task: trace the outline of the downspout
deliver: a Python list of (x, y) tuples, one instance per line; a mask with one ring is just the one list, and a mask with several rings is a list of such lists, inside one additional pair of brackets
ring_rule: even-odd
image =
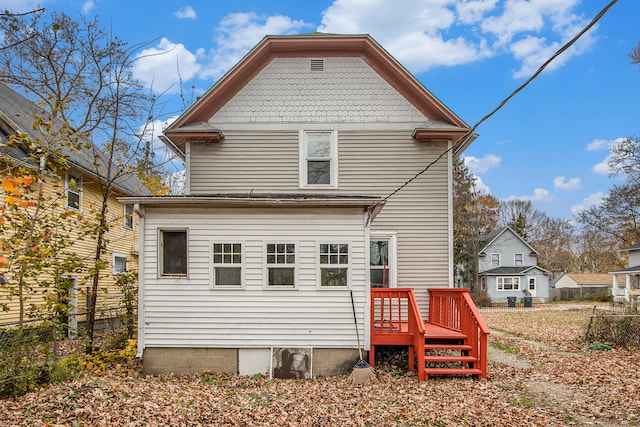
[(138, 322), (137, 345), (137, 352), (136, 357), (141, 359), (145, 345), (145, 334), (144, 289), (145, 256), (144, 249), (145, 214), (144, 207), (137, 203), (134, 206), (134, 213), (139, 217), (138, 228)]
[[(455, 287), (454, 278), (454, 240), (453, 235), (454, 231), (453, 216), (453, 158), (452, 151), (449, 149), (447, 156), (447, 160), (448, 168), (447, 166), (448, 198), (448, 202), (447, 206), (448, 212), (447, 219), (448, 217), (448, 262), (449, 266), (448, 270), (448, 283), (450, 288)], [(453, 144), (453, 140), (448, 143)]]

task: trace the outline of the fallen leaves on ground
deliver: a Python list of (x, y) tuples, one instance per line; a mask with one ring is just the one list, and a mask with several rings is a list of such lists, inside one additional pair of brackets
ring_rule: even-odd
[[(0, 401), (0, 425), (67, 426), (139, 426), (150, 425), (183, 426), (217, 425), (296, 426), (507, 426), (594, 425), (637, 425), (640, 419), (640, 411), (635, 403), (640, 385), (640, 359), (637, 352), (625, 351), (595, 352), (580, 348), (577, 339), (585, 331), (578, 325), (577, 314), (547, 316), (545, 311), (533, 316), (503, 316), (497, 313), (486, 316), (489, 325), (534, 339), (543, 338), (563, 351), (531, 344), (514, 334), (489, 338), (519, 348), (518, 357), (526, 358), (535, 367), (522, 369), (490, 361), (488, 379), (479, 381), (464, 377), (433, 377), (427, 382), (419, 382), (414, 374), (399, 369), (397, 359), (389, 358), (377, 367), (379, 382), (352, 386), (346, 377), (328, 377), (309, 380), (286, 380), (242, 377), (208, 373), (191, 377), (165, 376), (141, 377), (138, 361), (112, 368), (102, 375), (87, 373), (72, 381), (47, 387), (19, 398)], [(572, 340), (571, 346), (562, 347), (565, 338)], [(582, 314), (585, 323), (589, 313)]]

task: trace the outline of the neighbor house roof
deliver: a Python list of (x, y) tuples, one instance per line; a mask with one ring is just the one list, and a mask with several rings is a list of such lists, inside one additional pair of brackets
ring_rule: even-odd
[(640, 273), (640, 265), (636, 266), (631, 266), (627, 268), (624, 269), (611, 272), (608, 274), (621, 274), (636, 273)]
[(612, 284), (612, 279), (611, 275), (607, 274), (600, 274), (578, 273), (567, 273), (566, 276), (572, 279), (577, 285), (584, 286), (598, 286), (607, 285), (607, 286)]
[(502, 276), (511, 275), (520, 275), (525, 274), (530, 271), (534, 269), (538, 269), (544, 272), (544, 273), (548, 273), (548, 271), (538, 266), (518, 266), (516, 267), (504, 266), (502, 267), (498, 267), (488, 270), (479, 273), (479, 275)]
[(495, 230), (485, 235), (480, 238), (481, 248), (479, 252), (481, 254), (490, 246), (492, 245), (494, 241), (498, 239), (500, 236), (506, 232), (510, 232), (514, 235), (519, 239), (530, 249), (532, 254), (538, 254), (538, 252), (521, 237), (514, 230), (507, 226), (500, 229)]
[[(5, 140), (13, 133), (23, 132), (34, 138), (42, 138), (42, 134), (32, 127), (35, 115), (47, 115), (44, 110), (3, 83), (0, 84), (0, 140)], [(62, 156), (66, 157), (69, 164), (85, 173), (102, 180), (107, 176), (107, 170), (104, 164), (100, 163), (100, 152), (98, 147), (87, 139), (85, 143), (90, 144), (91, 149), (70, 150), (67, 146), (60, 146)], [(113, 183), (118, 191), (128, 195), (151, 194), (133, 172), (113, 178)], [(1, 150), (15, 161), (28, 164), (34, 166), (31, 160), (31, 154), (26, 147), (18, 146)], [(94, 164), (99, 164), (96, 169)]]
[(640, 250), (640, 243), (635, 243), (637, 244), (632, 244), (632, 245), (622, 249), (622, 250), (627, 251), (636, 250)]
[(206, 122), (229, 101), (274, 58), (291, 57), (355, 56), (360, 57), (373, 69), (422, 113), (430, 119), (428, 123), (414, 130), (413, 137), (419, 140), (450, 139), (455, 140), (454, 155), (462, 152), (475, 137), (470, 131), (470, 127), (431, 93), (396, 60), (368, 35), (345, 35), (315, 33), (304, 35), (267, 36), (230, 70), (190, 108), (165, 130), (164, 142), (183, 158), (187, 141), (220, 142), (224, 137), (223, 132)]

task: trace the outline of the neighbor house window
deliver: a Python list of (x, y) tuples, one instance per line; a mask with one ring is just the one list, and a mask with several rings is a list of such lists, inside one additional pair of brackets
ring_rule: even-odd
[(113, 274), (120, 274), (124, 273), (128, 271), (127, 264), (127, 259), (126, 255), (114, 252), (112, 261), (113, 265)]
[(500, 254), (498, 253), (492, 253), (491, 256), (491, 267), (494, 268), (495, 268), (500, 266)]
[(529, 277), (528, 282), (528, 289), (531, 291), (535, 291), (536, 287), (536, 278), (534, 277)]
[(349, 257), (348, 244), (327, 244), (323, 243), (319, 245), (320, 282), (321, 287), (348, 286), (348, 271)]
[(523, 266), (523, 254), (519, 253), (515, 253), (517, 254), (514, 254), (514, 266)]
[(520, 289), (520, 277), (497, 277), (497, 290), (505, 291), (518, 290)]
[(295, 244), (291, 243), (270, 243), (266, 245), (267, 284), (270, 287), (295, 287), (295, 265), (296, 261)]
[(73, 209), (79, 211), (81, 210), (82, 198), (82, 175), (68, 172), (65, 179), (65, 187), (66, 199), (65, 206), (70, 209)]
[(124, 204), (123, 224), (125, 228), (129, 229), (133, 229), (134, 227), (134, 206), (131, 204), (126, 204), (125, 206)]
[(302, 188), (337, 188), (337, 133), (334, 131), (300, 131), (300, 183)]
[(222, 287), (225, 286), (241, 286), (242, 247), (242, 243), (213, 243), (213, 285)]
[(161, 276), (183, 276), (187, 275), (187, 230), (160, 230), (160, 268)]

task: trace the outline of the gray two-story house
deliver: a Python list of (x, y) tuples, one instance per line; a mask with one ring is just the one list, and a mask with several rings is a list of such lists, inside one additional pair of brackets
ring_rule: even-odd
[(542, 301), (549, 299), (549, 272), (537, 265), (538, 252), (513, 230), (509, 227), (505, 227), (487, 234), (481, 239), (482, 243), (478, 256), (478, 268), (481, 290), (486, 292), (492, 300), (497, 301), (505, 300), (509, 297), (521, 298), (526, 296), (530, 296)]

